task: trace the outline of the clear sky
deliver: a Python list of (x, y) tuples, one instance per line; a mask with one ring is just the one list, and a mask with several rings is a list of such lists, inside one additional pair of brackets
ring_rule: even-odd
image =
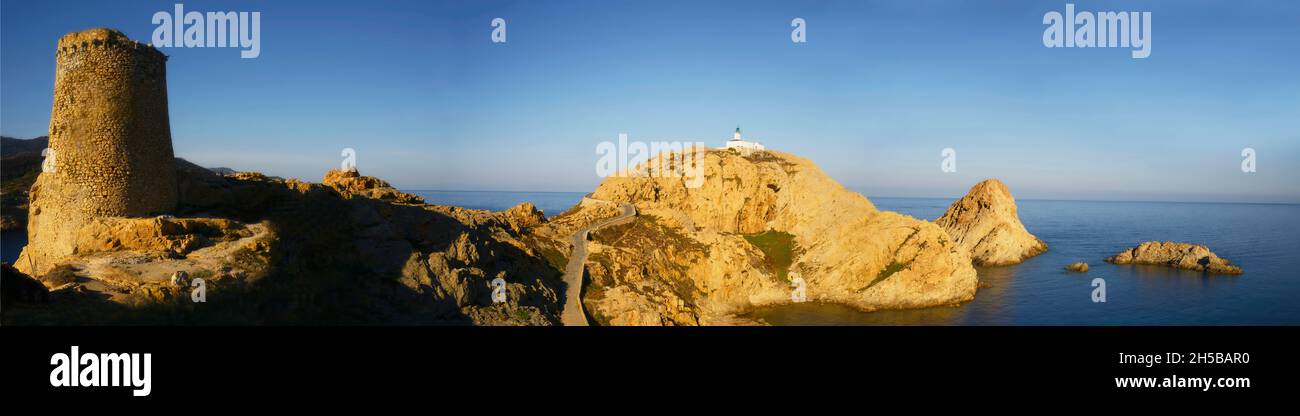
[[(339, 162), (342, 148), (356, 148), (358, 168), (407, 189), (588, 191), (597, 186), (595, 145), (627, 132), (633, 141), (683, 140), (722, 145), (736, 126), (765, 145), (812, 159), (839, 182), (872, 196), (958, 196), (981, 178), (999, 177), (1021, 198), (1208, 201), (1300, 202), (1300, 1), (1074, 1), (1080, 11), (1152, 11), (1152, 54), (1146, 59), (1131, 59), (1128, 48), (1050, 49), (1042, 45), (1044, 12), (1065, 10), (1065, 1), (888, 1), (798, 2), (610, 1), (363, 1), (185, 1), (186, 11), (261, 11), (261, 57), (241, 60), (237, 49), (167, 48), (170, 113), (176, 154), (199, 163), (316, 181)], [(117, 27), (135, 40), (150, 40), (153, 13), (173, 10), (173, 1), (78, 2), (4, 0), (0, 12), (0, 133), (23, 139), (47, 134), (54, 75), (54, 46), (60, 34), (99, 26)], [(807, 21), (807, 43), (792, 44), (790, 20), (799, 16)], [(957, 150), (957, 173), (941, 173), (941, 148)], [(507, 43), (491, 43), (491, 20), (507, 19)], [(1241, 150), (1257, 149), (1257, 173), (1241, 173)]]

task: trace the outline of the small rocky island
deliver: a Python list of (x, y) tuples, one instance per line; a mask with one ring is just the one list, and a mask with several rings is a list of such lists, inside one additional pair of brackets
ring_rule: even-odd
[(1213, 274), (1238, 275), (1242, 274), (1242, 269), (1229, 261), (1219, 257), (1205, 246), (1187, 243), (1150, 241), (1143, 243), (1136, 247), (1125, 250), (1114, 256), (1105, 259), (1105, 261), (1116, 264), (1133, 264), (1156, 265), (1205, 272)]
[(935, 223), (951, 235), (960, 249), (966, 252), (977, 266), (997, 266), (1017, 264), (1047, 250), (1047, 245), (1029, 232), (1019, 220), (1016, 203), (1007, 186), (997, 179), (987, 179), (973, 186), (964, 197), (954, 202), (949, 208)]

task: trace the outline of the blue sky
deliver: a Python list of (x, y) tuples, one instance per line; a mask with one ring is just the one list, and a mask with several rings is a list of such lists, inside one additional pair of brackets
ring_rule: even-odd
[[(1042, 43), (1044, 12), (1065, 10), (1065, 1), (905, 1), (781, 2), (573, 1), (342, 2), (186, 1), (186, 11), (261, 11), (261, 57), (241, 60), (236, 49), (167, 48), (172, 131), (177, 155), (204, 164), (314, 180), (339, 163), (342, 148), (355, 148), (360, 170), (408, 189), (586, 191), (597, 186), (595, 145), (627, 132), (633, 140), (682, 140), (721, 145), (735, 127), (770, 147), (810, 158), (841, 183), (872, 196), (958, 196), (981, 178), (998, 177), (1020, 198), (1201, 201), (1300, 202), (1300, 2), (1075, 1), (1079, 11), (1152, 11), (1153, 41), (1150, 58), (1132, 60), (1127, 49), (1048, 49)], [(4, 1), (0, 11), (0, 134), (24, 138), (47, 134), (53, 83), (55, 41), (64, 33), (100, 26), (113, 27), (140, 41), (151, 39), (153, 12), (172, 10), (174, 2)], [(507, 19), (507, 44), (492, 44), (490, 21), (497, 16)], [(807, 20), (808, 43), (792, 44), (790, 21), (797, 16)], [(1241, 148), (1257, 149), (1258, 173), (1241, 173)], [(957, 173), (942, 173), (940, 151), (948, 146), (957, 150)]]

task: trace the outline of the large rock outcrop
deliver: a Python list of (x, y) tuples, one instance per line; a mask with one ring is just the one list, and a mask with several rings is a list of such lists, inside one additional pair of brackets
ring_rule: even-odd
[[(514, 325), (549, 325), (558, 323), (563, 255), (554, 245), (544, 246), (523, 229), (546, 221), (526, 205), (506, 213), (422, 204), (417, 197), (395, 190), (381, 180), (351, 172), (331, 172), (323, 184), (277, 179), (254, 173), (217, 174), (179, 159), (175, 160), (181, 203), (171, 215), (148, 217), (101, 217), (88, 219), (70, 235), (50, 243), (43, 234), (33, 234), (33, 244), (58, 244), (63, 255), (49, 259), (48, 269), (31, 274), (51, 289), (52, 303), (5, 309), (5, 324), (113, 323), (324, 324), (358, 323)], [(191, 288), (172, 283), (180, 271), (192, 279), (203, 278), (207, 289), (207, 303), (191, 302)], [(506, 302), (492, 301), (493, 279), (505, 281)], [(62, 189), (46, 185), (36, 198), (60, 193)], [(19, 268), (30, 267), (20, 256)]]
[(415, 195), (398, 191), (385, 181), (371, 176), (363, 176), (355, 169), (349, 170), (329, 170), (323, 177), (322, 184), (335, 190), (346, 197), (358, 196), (362, 197), (409, 204), (420, 204), (424, 202), (422, 198)]
[(951, 236), (958, 247), (969, 255), (976, 266), (995, 266), (1016, 264), (1047, 250), (1047, 245), (1029, 232), (1019, 220), (1015, 201), (1006, 185), (996, 179), (989, 179), (974, 185), (966, 195), (952, 204), (949, 208), (935, 223)]
[[(594, 232), (587, 265), (591, 280), (583, 298), (589, 314), (600, 324), (671, 325), (717, 324), (733, 322), (735, 315), (760, 305), (791, 302), (793, 275), (804, 280), (807, 300), (848, 304), (863, 310), (951, 305), (973, 299), (977, 285), (977, 277), (968, 257), (940, 228), (926, 221), (876, 209), (867, 198), (843, 188), (810, 161), (784, 153), (770, 151), (744, 155), (724, 150), (694, 151), (694, 163), (702, 164), (703, 184), (693, 189), (685, 178), (642, 174), (607, 178), (592, 195), (593, 199), (634, 204), (639, 214), (636, 221)], [(769, 231), (792, 234), (790, 270), (774, 270), (765, 252), (745, 238)], [(691, 164), (691, 158), (678, 153), (656, 156), (647, 165), (666, 163)]]
[(1205, 246), (1187, 243), (1149, 241), (1105, 259), (1105, 261), (1116, 264), (1134, 264), (1157, 265), (1189, 270), (1200, 271), (1215, 274), (1238, 275), (1242, 273), (1242, 269), (1229, 261), (1219, 257)]

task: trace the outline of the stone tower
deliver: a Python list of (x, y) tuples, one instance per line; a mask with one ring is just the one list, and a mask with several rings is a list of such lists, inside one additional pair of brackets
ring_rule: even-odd
[(78, 229), (86, 222), (100, 217), (144, 216), (170, 212), (175, 206), (178, 198), (175, 166), (169, 122), (165, 65), (167, 57), (152, 46), (132, 41), (116, 29), (97, 28), (65, 35), (59, 39), (56, 54), (56, 74), (49, 137), (50, 154), (46, 155), (46, 166), (32, 189), (28, 231), (29, 242), (16, 266), (28, 273), (41, 274), (60, 258), (72, 253)]
[(165, 64), (167, 57), (152, 46), (132, 41), (117, 30), (98, 28), (65, 35), (58, 41), (56, 78), (50, 128), (50, 147), (56, 154), (54, 174), (67, 182), (86, 187), (89, 192), (74, 208), (84, 213), (97, 216), (138, 216), (167, 212), (175, 207), (177, 200), (176, 180), (168, 112)]

